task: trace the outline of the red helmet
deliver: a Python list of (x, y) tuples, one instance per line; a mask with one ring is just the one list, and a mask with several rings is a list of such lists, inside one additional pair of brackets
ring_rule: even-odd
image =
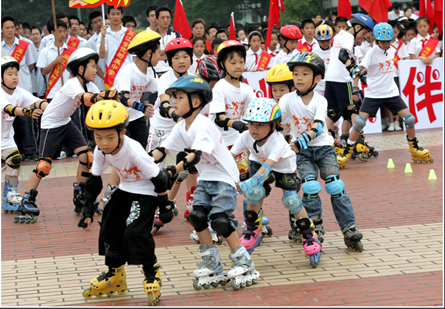
[(302, 36), (300, 28), (294, 25), (287, 25), (282, 27), (281, 26), (280, 32), (281, 36), (286, 39), (289, 40), (298, 40), (302, 38)]
[(176, 53), (177, 52), (181, 50), (182, 50), (186, 51), (189, 55), (191, 59), (192, 63), (193, 61), (193, 47), (190, 42), (190, 41), (184, 38), (175, 38), (168, 42), (167, 46), (166, 44), (165, 52), (167, 56), (170, 67), (171, 65), (171, 60)]

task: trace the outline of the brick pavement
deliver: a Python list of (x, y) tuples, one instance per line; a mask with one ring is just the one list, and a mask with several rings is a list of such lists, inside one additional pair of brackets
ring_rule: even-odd
[[(156, 235), (157, 254), (162, 266), (163, 287), (160, 305), (168, 306), (414, 306), (443, 305), (443, 137), (442, 130), (418, 131), (421, 146), (429, 149), (435, 161), (431, 164), (412, 163), (403, 132), (368, 135), (368, 140), (381, 154), (376, 158), (371, 158), (369, 162), (353, 161), (340, 173), (355, 210), (358, 228), (364, 235), (363, 242), (365, 249), (361, 254), (346, 248), (332, 212), (328, 196), (322, 191), (326, 235), (320, 264), (315, 270), (310, 267), (300, 244), (287, 240), (288, 218), (281, 204), (281, 196), (274, 191), (266, 201), (264, 211), (271, 220), (274, 234), (251, 254), (261, 275), (258, 285), (235, 292), (228, 286), (195, 291), (192, 286), (192, 273), (198, 260), (197, 246), (189, 237), (192, 227), (182, 218), (185, 191), (182, 187), (178, 200), (180, 215)], [(41, 214), (35, 225), (12, 224), (13, 215), (2, 213), (2, 306), (32, 306), (80, 305), (93, 306), (118, 305), (123, 306), (146, 305), (142, 284), (143, 277), (140, 266), (127, 266), (129, 292), (120, 296), (84, 299), (80, 292), (89, 286), (90, 279), (104, 271), (103, 258), (97, 255), (98, 223), (94, 225), (93, 233), (86, 233), (77, 228), (78, 217), (72, 213), (72, 187), (76, 164), (75, 158), (55, 162), (53, 170), (58, 172), (42, 181), (38, 198)], [(24, 163), (19, 191), (26, 187), (26, 179), (35, 163)], [(227, 245), (218, 246), (226, 269), (230, 266)], [(439, 180), (433, 181), (427, 180), (431, 167), (435, 170)], [(394, 159), (396, 169), (385, 169), (388, 158)], [(406, 162), (410, 162), (414, 173), (405, 175), (404, 170)], [(242, 218), (241, 208), (235, 211), (236, 218)]]

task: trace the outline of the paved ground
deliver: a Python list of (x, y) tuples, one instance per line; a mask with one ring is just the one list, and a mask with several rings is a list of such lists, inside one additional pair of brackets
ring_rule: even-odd
[[(326, 235), (321, 260), (317, 268), (313, 269), (304, 255), (301, 245), (288, 240), (288, 216), (281, 203), (281, 195), (274, 193), (267, 199), (264, 208), (266, 216), (270, 218), (274, 236), (265, 239), (252, 255), (256, 268), (261, 274), (258, 284), (240, 291), (233, 291), (230, 286), (195, 291), (192, 286), (192, 272), (196, 267), (198, 246), (188, 237), (193, 229), (182, 217), (185, 206), (185, 191), (182, 187), (178, 199), (181, 214), (156, 235), (156, 253), (162, 266), (163, 285), (160, 306), (421, 306), (443, 306), (443, 130), (418, 131), (420, 145), (431, 150), (434, 164), (412, 163), (404, 132), (385, 133), (367, 136), (368, 142), (379, 150), (380, 155), (365, 162), (351, 160), (347, 168), (341, 171), (341, 177), (345, 183), (356, 213), (357, 226), (364, 236), (363, 243), (365, 249), (361, 254), (346, 248), (331, 208), (328, 194), (322, 191)], [(77, 228), (78, 217), (73, 214), (72, 189), (77, 163), (74, 158), (55, 162), (50, 176), (42, 181), (38, 197), (41, 213), (36, 224), (31, 225), (11, 223), (14, 215), (2, 213), (2, 247), (1, 306), (51, 306), (70, 305), (101, 306), (118, 305), (123, 306), (146, 305), (146, 296), (142, 289), (143, 274), (140, 267), (126, 266), (129, 292), (119, 296), (84, 299), (81, 292), (88, 287), (90, 280), (106, 270), (103, 257), (97, 255), (97, 241), (100, 216), (95, 216), (94, 230), (88, 234)], [(35, 164), (25, 162), (18, 191), (23, 192), (29, 175)], [(226, 270), (230, 267), (228, 247), (224, 244), (219, 247)], [(427, 180), (431, 169), (435, 170), (438, 180)], [(406, 162), (411, 164), (414, 173), (404, 174)], [(242, 219), (240, 196), (235, 216)], [(387, 169), (388, 158), (393, 158), (395, 169)]]

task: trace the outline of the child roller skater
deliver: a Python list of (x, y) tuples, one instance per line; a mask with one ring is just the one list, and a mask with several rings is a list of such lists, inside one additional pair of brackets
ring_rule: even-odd
[[(18, 72), (20, 68), (19, 62), (14, 58), (10, 56), (3, 56), (1, 59), (1, 92), (2, 124), (1, 128), (2, 132), (1, 145), (2, 174), (6, 175), (3, 193), (2, 209), (6, 213), (16, 213), (19, 209), (22, 198), (17, 191), (18, 187), (18, 177), (20, 173), (21, 157), (14, 140), (14, 135), (13, 122), (16, 116), (22, 116), (31, 117), (34, 119), (38, 119), (48, 104), (45, 100), (41, 100), (18, 86), (19, 78)], [(31, 219), (36, 220), (36, 216), (30, 217), (34, 210), (32, 209), (20, 209), (21, 212), (24, 216), (20, 219), (24, 222), (31, 223)]]
[[(212, 121), (200, 113), (202, 108), (212, 100), (212, 92), (208, 83), (200, 77), (192, 76), (185, 76), (180, 78), (167, 89), (166, 93), (175, 97), (173, 110), (185, 120), (178, 123), (161, 146), (152, 152), (153, 157), (156, 161), (163, 160), (167, 153), (178, 154), (182, 159), (176, 166), (176, 174), (195, 167), (199, 172), (198, 183), (194, 192), (193, 208), (187, 218), (196, 231), (201, 244), (199, 255), (203, 260), (193, 274), (195, 278), (193, 285), (196, 290), (212, 286), (225, 285), (230, 279), (232, 287), (236, 290), (257, 283), (259, 275), (251, 258), (245, 247), (241, 244), (236, 231), (238, 221), (230, 216), (236, 207), (236, 183), (239, 179), (239, 173), (236, 164), (227, 148), (219, 131)], [(227, 274), (223, 273), (223, 267), (218, 250), (213, 244), (212, 237), (208, 227), (209, 219), (214, 230), (226, 239), (231, 250), (232, 267)]]
[[(335, 216), (344, 236), (345, 245), (360, 252), (364, 249), (360, 241), (363, 236), (355, 227), (355, 217), (349, 197), (346, 192), (344, 183), (340, 178), (339, 171), (336, 160), (336, 152), (332, 146), (333, 138), (328, 132), (326, 125), (326, 118), (327, 102), (325, 98), (314, 92), (315, 85), (324, 77), (325, 70), (323, 61), (319, 56), (311, 52), (303, 52), (293, 58), (288, 64), (289, 68), (293, 73), (296, 91), (282, 97), (279, 104), (283, 115), (287, 115), (287, 119), (295, 119), (291, 124), (291, 130), (294, 141), (290, 145), (297, 154), (297, 170), (302, 180), (303, 198), (303, 204), (310, 218), (314, 221), (319, 221), (322, 217), (321, 198), (317, 195), (321, 190), (321, 185), (317, 180), (319, 171), (321, 177), (325, 182), (325, 189), (331, 196), (331, 201)], [(304, 119), (309, 120), (308, 124), (304, 123)]]
[[(410, 112), (406, 105), (400, 97), (398, 88), (394, 81), (394, 64), (393, 60), (396, 49), (390, 45), (394, 35), (392, 26), (386, 23), (379, 23), (374, 27), (373, 32), (374, 37), (377, 41), (377, 45), (367, 52), (362, 61), (354, 72), (356, 75), (366, 69), (368, 87), (366, 91), (366, 95), (358, 117), (354, 122), (353, 129), (344, 152), (338, 156), (339, 167), (345, 168), (351, 156), (352, 150), (369, 117), (374, 117), (379, 108), (384, 104), (393, 114), (397, 113), (405, 122), (407, 134), (407, 138), (413, 161), (418, 162), (434, 162), (430, 156), (430, 152), (426, 149), (419, 147), (417, 138), (415, 136), (415, 118)], [(385, 66), (385, 71), (382, 72), (380, 63), (390, 63), (390, 66)], [(362, 149), (356, 146), (358, 153)]]
[(78, 226), (89, 232), (93, 221), (94, 207), (94, 202), (102, 189), (102, 180), (101, 175), (110, 165), (118, 170), (121, 182), (119, 187), (112, 195), (103, 213), (99, 239), (99, 255), (105, 255), (105, 263), (109, 271), (90, 281), (90, 288), (86, 289), (82, 295), (86, 298), (107, 294), (122, 293), (126, 292), (126, 275), (124, 264), (142, 265), (145, 278), (143, 282), (144, 289), (147, 294), (147, 301), (150, 306), (155, 304), (159, 301), (161, 284), (160, 268), (155, 255), (155, 241), (150, 233), (156, 208), (160, 207), (160, 216), (165, 223), (171, 221), (173, 216), (166, 192), (171, 181), (167, 172), (159, 168), (139, 143), (125, 135), (129, 117), (128, 111), (120, 102), (109, 100), (104, 100), (92, 106), (89, 110), (86, 117), (86, 125), (93, 133), (96, 145), (91, 173), (86, 183), (85, 189), (86, 200)]
[(249, 131), (242, 133), (231, 150), (232, 155), (236, 155), (246, 149), (250, 149), (249, 166), (249, 171), (251, 178), (238, 184), (240, 189), (248, 201), (247, 208), (244, 213), (245, 220), (247, 227), (243, 232), (240, 240), (250, 254), (260, 242), (262, 237), (261, 229), (262, 207), (264, 198), (270, 194), (272, 184), (275, 180), (275, 187), (283, 189), (283, 196), (282, 201), (285, 208), (295, 217), (296, 227), (304, 240), (303, 244), (304, 252), (310, 259), (310, 264), (315, 268), (320, 258), (321, 245), (317, 238), (312, 221), (308, 217), (306, 211), (303, 207), (301, 199), (297, 192), (298, 182), (296, 175), (296, 156), (283, 136), (277, 132), (282, 130), (280, 122), (281, 116), (281, 109), (273, 99), (263, 98), (257, 98), (247, 106), (243, 119), (248, 122)]

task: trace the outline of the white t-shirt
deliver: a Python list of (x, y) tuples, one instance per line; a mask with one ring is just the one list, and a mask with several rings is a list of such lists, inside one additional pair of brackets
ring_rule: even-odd
[(236, 155), (240, 154), (247, 148), (250, 152), (249, 160), (263, 164), (268, 159), (272, 160), (277, 163), (273, 164), (272, 170), (281, 173), (294, 173), (296, 170), (296, 155), (289, 145), (286, 141), (283, 135), (279, 133), (275, 130), (268, 138), (266, 142), (263, 146), (257, 146), (258, 153), (256, 152), (253, 146), (255, 141), (248, 131), (243, 132), (230, 150), (230, 152)]
[(17, 86), (12, 95), (10, 95), (1, 88), (0, 92), (1, 108), (2, 117), (1, 124), (1, 149), (15, 148), (17, 147), (14, 140), (14, 135), (13, 122), (15, 117), (9, 115), (4, 112), (4, 108), (8, 105), (18, 106), (22, 108), (30, 108), (32, 104), (40, 100), (27, 91)]
[[(390, 45), (393, 46), (395, 48), (399, 57), (399, 60), (409, 59), (409, 55), (407, 47), (402, 41), (396, 38), (396, 40)], [(399, 76), (399, 72), (397, 67), (395, 67), (394, 70), (394, 76), (397, 77)]]
[[(229, 119), (242, 121), (245, 107), (247, 107), (249, 103), (255, 99), (254, 93), (251, 87), (241, 81), (239, 89), (232, 85), (224, 79), (220, 79), (215, 85), (213, 89), (213, 99), (210, 105), (209, 111), (211, 120), (215, 120), (216, 114), (223, 112)], [(225, 145), (230, 146), (234, 144), (239, 135), (238, 131), (229, 127), (227, 131), (222, 128), (218, 127), (224, 139)]]
[[(111, 89), (116, 89), (120, 91), (130, 91), (130, 98), (138, 102), (141, 102), (142, 92), (150, 92), (155, 93), (158, 89), (158, 80), (157, 75), (155, 76), (153, 71), (151, 67), (147, 68), (147, 75), (140, 71), (135, 62), (129, 64), (122, 68), (120, 73), (116, 79), (114, 85)], [(129, 107), (127, 107), (129, 114), (129, 120), (130, 122), (145, 116), (142, 112)]]
[(105, 154), (96, 146), (94, 153), (94, 160), (92, 166), (91, 173), (98, 176), (102, 175), (105, 170), (111, 165), (118, 172), (120, 179), (119, 189), (129, 193), (139, 194), (143, 195), (158, 196), (154, 191), (154, 186), (151, 180), (159, 174), (159, 167), (154, 163), (154, 159), (144, 150), (140, 143), (127, 136), (124, 137), (122, 147), (118, 153), (114, 155), (109, 154)]
[[(330, 49), (324, 50), (319, 47), (319, 45), (315, 46), (312, 52), (318, 55), (323, 60), (325, 68), (325, 75), (327, 71), (329, 66), (330, 61), (330, 57), (331, 53)], [(324, 91), (325, 89), (325, 81), (323, 78), (317, 85), (315, 89), (317, 91)]]
[[(53, 61), (58, 57), (58, 52), (57, 48), (54, 44), (54, 41), (51, 41), (47, 47), (40, 51), (38, 60), (36, 66), (42, 69), (46, 67)], [(52, 99), (62, 87), (62, 78), (59, 78), (50, 91), (47, 96), (48, 99)], [(63, 72), (63, 80), (65, 84), (70, 77), (70, 73), (65, 69)], [(68, 48), (65, 42), (60, 49), (60, 55)], [(52, 70), (55, 68), (53, 67), (48, 74), (45, 75), (46, 80), (48, 83)]]
[[(428, 33), (426, 37), (423, 37), (419, 34), (417, 34), (416, 37), (412, 38), (408, 46), (408, 52), (410, 55), (412, 54), (418, 57), (423, 48), (422, 45), (422, 40), (426, 40), (427, 42), (430, 38), (432, 36)], [(441, 49), (440, 50), (441, 45), (438, 43), (433, 53), (433, 54), (440, 53)]]
[(334, 38), (332, 48), (331, 47), (330, 65), (329, 69), (326, 73), (325, 80), (328, 81), (338, 82), (345, 83), (350, 82), (352, 79), (345, 65), (338, 59), (339, 53), (342, 48), (346, 48), (348, 50), (352, 53), (354, 45), (354, 36), (345, 30), (341, 30)]
[(358, 61), (359, 62), (361, 62), (366, 53), (376, 44), (370, 43), (368, 41), (364, 40), (360, 45), (355, 47), (355, 54), (357, 55)]
[[(69, 123), (71, 119), (70, 117), (81, 104), (80, 100), (77, 97), (78, 94), (86, 92), (85, 91), (77, 77), (66, 80), (64, 85), (57, 93), (41, 117), (41, 129), (49, 129), (63, 126)], [(95, 93), (99, 93), (100, 91), (94, 83), (90, 82), (86, 84), (88, 92)]]
[(300, 52), (296, 49), (290, 53), (291, 54), (288, 54), (282, 50), (273, 58), (271, 59), (270, 64), (271, 62), (270, 67), (271, 67), (277, 64), (282, 63), (288, 63), (293, 57), (299, 53)]
[[(48, 46), (52, 43), (54, 43), (54, 35), (52, 34), (48, 34), (50, 35), (47, 35), (42, 38), (40, 47), (41, 49)], [(85, 39), (81, 37), (77, 37), (80, 41), (78, 47), (76, 48), (88, 47), (88, 41)], [(68, 35), (66, 40), (65, 43), (68, 44), (68, 42), (71, 36), (69, 35)]]
[[(280, 46), (280, 44), (277, 44), (277, 46), (275, 50), (276, 51), (271, 51), (268, 46), (267, 50), (267, 54), (268, 52), (272, 57), (273, 58), (277, 55), (278, 55), (278, 53), (283, 49)], [(271, 63), (273, 60), (273, 59), (271, 59)]]
[(202, 55), (200, 58), (196, 57), (194, 53), (193, 55), (193, 62), (189, 69), (188, 70), (188, 74), (197, 74), (198, 72), (198, 65), (203, 59), (207, 57), (207, 55), (203, 54)]
[(363, 60), (359, 65), (364, 67), (368, 70), (367, 77), (368, 86), (366, 89), (366, 97), (373, 98), (388, 98), (400, 95), (394, 79), (394, 57), (396, 50), (392, 45), (386, 52), (377, 45), (373, 47), (370, 51), (368, 51)]
[(200, 161), (196, 166), (199, 173), (198, 181), (221, 181), (229, 184), (235, 187), (235, 183), (239, 180), (239, 172), (233, 157), (225, 145), (222, 137), (219, 131), (211, 120), (203, 115), (199, 114), (195, 119), (187, 131), (186, 128), (186, 122), (182, 121), (177, 124), (167, 138), (161, 145), (175, 156), (186, 148), (190, 149), (199, 150), (202, 152)]
[[(310, 141), (309, 146), (322, 146), (333, 145), (334, 141), (333, 137), (328, 134), (328, 129), (326, 125), (327, 112), (327, 99), (315, 92), (313, 97), (309, 104), (305, 105), (301, 99), (301, 97), (297, 95), (296, 91), (283, 96), (280, 100), (279, 105), (281, 109), (284, 121), (293, 121), (290, 125), (291, 129), (291, 133), (293, 141), (297, 138), (301, 137), (303, 132), (310, 130), (315, 120), (319, 120), (323, 121), (323, 131), (321, 135)], [(286, 126), (285, 122), (282, 126)]]
[(260, 60), (262, 52), (263, 52), (261, 48), (259, 48), (255, 53), (250, 46), (246, 53), (245, 69), (246, 71), (250, 71), (253, 69), (257, 70), (257, 66)]

